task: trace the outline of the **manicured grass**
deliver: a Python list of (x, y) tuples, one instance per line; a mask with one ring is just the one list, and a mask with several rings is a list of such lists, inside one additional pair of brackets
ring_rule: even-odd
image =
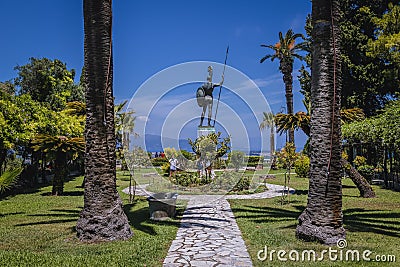
[[(343, 179), (343, 204), (344, 226), (347, 231), (347, 247), (343, 251), (358, 249), (361, 253), (367, 249), (372, 251), (370, 258), (374, 258), (376, 254), (396, 256), (396, 263), (368, 262), (362, 261), (358, 262), (344, 261), (329, 261), (327, 254), (324, 262), (296, 262), (292, 261), (282, 262), (277, 259), (276, 252), (273, 257), (274, 261), (267, 260), (261, 261), (257, 259), (257, 252), (267, 246), (269, 251), (282, 249), (288, 252), (293, 249), (300, 251), (314, 249), (317, 253), (329, 247), (313, 242), (309, 243), (298, 240), (295, 236), (295, 230), (297, 223), (297, 218), (307, 205), (308, 179), (300, 178), (293, 175), (291, 179), (291, 187), (297, 189), (296, 193), (292, 195), (290, 204), (281, 205), (280, 197), (260, 200), (229, 200), (242, 234), (252, 258), (254, 266), (377, 266), (399, 266), (400, 256), (398, 245), (400, 241), (400, 193), (382, 189), (377, 186), (373, 186), (378, 197), (371, 199), (359, 198), (359, 192), (350, 179)], [(277, 174), (275, 179), (268, 180), (269, 183), (284, 185), (283, 175)], [(334, 245), (331, 249), (338, 249)], [(283, 171), (273, 171), (279, 173)]]
[[(142, 197), (136, 197), (133, 204), (128, 203), (129, 197), (120, 191), (126, 187), (129, 181), (117, 180), (118, 189), (125, 205), (124, 209), (129, 219), (134, 235), (130, 240), (105, 243), (83, 244), (76, 238), (75, 225), (83, 205), (83, 189), (79, 187), (82, 182), (82, 177), (78, 177), (65, 184), (65, 196), (57, 197), (48, 196), (52, 187), (46, 187), (39, 189), (32, 193), (19, 194), (0, 200), (0, 266), (161, 266), (166, 254), (179, 226), (179, 218), (164, 222), (153, 222), (149, 220), (148, 207), (147, 201)], [(178, 208), (180, 215), (183, 210), (182, 206)]]

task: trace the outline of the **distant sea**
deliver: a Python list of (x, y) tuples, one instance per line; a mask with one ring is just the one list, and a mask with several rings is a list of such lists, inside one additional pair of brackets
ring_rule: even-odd
[[(168, 137), (161, 138), (161, 136), (157, 135), (150, 134), (146, 134), (145, 137), (146, 151), (156, 153), (154, 152), (159, 152), (163, 151), (163, 148), (172, 147), (176, 149), (185, 150), (191, 152), (192, 152), (192, 148), (189, 144), (187, 139), (181, 139), (177, 140), (172, 138), (166, 138)], [(258, 156), (262, 155), (265, 157), (269, 159), (270, 155), (269, 151), (264, 151), (262, 152), (258, 149), (252, 149), (248, 152), (247, 153), (247, 149), (237, 149), (243, 151), (248, 155), (253, 156)]]

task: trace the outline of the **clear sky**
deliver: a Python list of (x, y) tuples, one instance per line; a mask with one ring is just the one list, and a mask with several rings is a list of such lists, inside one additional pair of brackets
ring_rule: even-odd
[[(150, 77), (166, 68), (185, 62), (200, 61), (224, 62), (226, 46), (230, 45), (228, 65), (242, 72), (256, 83), (266, 98), (272, 110), (276, 113), (285, 105), (284, 86), (281, 74), (278, 69), (278, 61), (259, 63), (260, 58), (271, 52), (259, 44), (273, 44), (277, 42), (279, 30), (285, 33), (290, 28), (297, 33), (304, 33), (304, 25), (307, 14), (311, 12), (311, 1), (296, 1), (292, 0), (270, 1), (261, 0), (243, 1), (213, 1), (209, 0), (191, 1), (113, 0), (114, 85), (114, 93), (117, 103), (131, 98), (136, 90)], [(0, 2), (0, 22), (2, 26), (0, 48), (0, 82), (16, 78), (15, 66), (27, 64), (29, 57), (59, 59), (67, 63), (67, 67), (75, 69), (77, 73), (76, 80), (78, 80), (83, 64), (83, 19), (82, 0), (14, 0)], [(295, 60), (294, 82), (295, 111), (304, 110), (301, 102), (302, 96), (299, 92), (299, 85), (296, 79), (301, 63)], [(297, 146), (302, 147), (306, 138), (300, 132), (297, 136)], [(284, 142), (282, 137), (277, 143), (278, 148), (283, 146)]]

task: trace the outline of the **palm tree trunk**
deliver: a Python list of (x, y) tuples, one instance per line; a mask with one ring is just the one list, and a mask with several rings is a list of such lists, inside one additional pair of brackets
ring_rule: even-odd
[(271, 160), (275, 152), (275, 126), (273, 125), (271, 125), (270, 132), (270, 148)]
[[(353, 182), (357, 187), (359, 190), (361, 196), (365, 198), (371, 198), (375, 197), (375, 193), (372, 188), (371, 186), (365, 178), (345, 159), (341, 157), (341, 164), (342, 166)], [(305, 134), (309, 137), (310, 137), (310, 132), (306, 129), (302, 129)]]
[(365, 198), (373, 198), (376, 196), (371, 186), (365, 178), (349, 163), (346, 159), (342, 158), (341, 161), (342, 166), (353, 182), (357, 187), (359, 191), (361, 196)]
[(87, 84), (86, 93), (86, 119), (85, 138), (86, 142), (85, 163), (84, 207), (76, 226), (77, 234), (80, 240), (90, 242), (101, 241), (124, 240), (130, 238), (132, 234), (127, 217), (123, 211), (122, 202), (116, 189), (116, 168), (115, 145), (114, 112), (112, 85), (113, 78), (111, 28), (112, 30), (112, 11), (111, 0), (83, 0), (85, 40), (84, 48), (85, 52), (85, 76)]
[[(293, 93), (293, 79), (292, 75), (293, 69), (293, 63), (284, 61), (282, 61), (281, 64), (281, 68), (283, 75), (283, 79), (285, 86), (285, 93), (287, 109), (287, 114), (293, 115), (294, 114)], [(289, 129), (288, 132), (288, 142), (295, 144), (294, 135), (294, 129)]]
[[(340, 106), (340, 81), (341, 73), (340, 68), (339, 39), (340, 35), (337, 21), (339, 6), (337, 0), (315, 0), (312, 4), (313, 29), (312, 34), (313, 40), (311, 101), (312, 105), (311, 124), (311, 140), (310, 177), (309, 191), (307, 207), (299, 217), (299, 223), (296, 229), (296, 236), (307, 241), (318, 241), (325, 244), (334, 244), (340, 239), (345, 238), (345, 231), (343, 227), (341, 174), (341, 136), (339, 112)], [(332, 28), (335, 34), (332, 35)]]

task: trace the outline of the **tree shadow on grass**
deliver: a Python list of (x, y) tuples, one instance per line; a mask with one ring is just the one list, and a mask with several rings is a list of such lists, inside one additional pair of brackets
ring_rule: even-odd
[(19, 227), (22, 226), (45, 225), (43, 224), (53, 224), (64, 223), (76, 221), (77, 219), (60, 219), (56, 220), (50, 220), (37, 222), (23, 223), (14, 225)]
[(256, 223), (270, 223), (284, 221), (296, 220), (300, 215), (302, 211), (306, 207), (302, 206), (293, 206), (296, 210), (294, 211), (283, 208), (267, 207), (247, 206), (247, 205), (242, 208), (233, 208), (232, 210), (235, 214), (235, 218), (245, 218), (250, 220)]
[(400, 237), (400, 213), (396, 212), (376, 210), (371, 210), (361, 209), (348, 209), (344, 211), (344, 221), (345, 229), (354, 232), (366, 232), (379, 234), (389, 236), (396, 237)]
[[(393, 212), (386, 210), (370, 210), (358, 208), (356, 209), (347, 209), (343, 211), (344, 217), (344, 226), (346, 230), (353, 232), (363, 232), (374, 233), (387, 236), (396, 237), (400, 237), (400, 212)], [(238, 208), (234, 208), (231, 210), (235, 213), (235, 217), (239, 219), (242, 218), (258, 223), (270, 223), (297, 220), (301, 213), (306, 207), (302, 205), (294, 205), (295, 210), (291, 210), (283, 208), (269, 207), (245, 206)], [(281, 228), (296, 228), (297, 223), (284, 226)]]
[[(60, 196), (83, 196), (84, 194), (84, 192), (82, 191), (64, 191), (62, 195)], [(44, 192), (46, 193), (42, 193), (41, 196), (53, 196), (52, 193), (53, 192)]]
[(309, 190), (295, 190), (294, 195), (308, 195)]
[(5, 217), (9, 216), (16, 215), (24, 214), (26, 212), (12, 212), (8, 213), (0, 213), (0, 217)]
[(50, 224), (65, 223), (74, 221), (78, 221), (77, 220), (79, 216), (80, 210), (62, 209), (53, 209), (49, 211), (51, 212), (55, 212), (57, 213), (52, 213), (32, 214), (28, 214), (27, 217), (41, 217), (56, 218), (54, 219), (50, 219), (42, 221), (16, 224), (15, 226), (19, 226), (18, 227), (22, 226), (39, 225)]
[(128, 218), (130, 225), (137, 230), (138, 230), (151, 235), (157, 235), (157, 233), (152, 225), (172, 225), (179, 228), (181, 217), (183, 213), (183, 209), (181, 207), (177, 207), (177, 214), (175, 218), (164, 221), (154, 221), (150, 219), (149, 210), (148, 206), (135, 210), (132, 208), (140, 202), (148, 201), (139, 199), (134, 201), (134, 203), (124, 205), (123, 209)]

